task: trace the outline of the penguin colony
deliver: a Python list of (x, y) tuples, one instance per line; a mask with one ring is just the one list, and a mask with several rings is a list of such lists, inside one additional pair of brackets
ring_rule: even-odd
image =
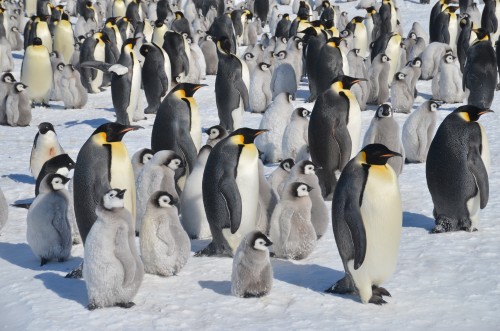
[[(406, 163), (426, 163), (426, 180), (434, 204), (435, 232), (480, 230), (479, 214), (489, 200), (489, 152), (487, 135), (478, 119), (489, 112), (497, 84), (498, 47), (493, 47), (500, 33), (494, 0), (487, 2), (480, 16), (474, 3), (455, 5), (449, 0), (440, 0), (432, 7), (428, 34), (417, 21), (405, 36), (396, 1), (362, 2), (357, 7), (367, 15), (351, 17), (331, 2), (294, 1), (290, 12), (282, 14), (274, 1), (262, 0), (239, 4), (222, 1), (109, 1), (102, 3), (78, 0), (65, 6), (48, 1), (2, 2), (0, 34), (0, 63), (3, 72), (0, 82), (0, 124), (29, 126), (32, 106), (52, 107), (54, 101), (63, 101), (65, 108), (83, 108), (90, 95), (110, 87), (116, 122), (99, 125), (80, 149), (75, 165), (59, 144), (53, 124), (40, 123), (33, 145), (30, 168), (37, 183), (37, 196), (27, 212), (27, 240), (42, 266), (51, 260), (63, 261), (70, 258), (72, 234), (77, 233), (84, 243), (84, 263), (67, 276), (86, 279), (90, 310), (111, 306), (130, 308), (146, 272), (163, 276), (180, 274), (190, 255), (190, 239), (211, 238), (211, 242), (194, 256), (234, 256), (231, 293), (241, 297), (259, 297), (270, 293), (273, 277), (270, 250), (276, 258), (303, 259), (312, 253), (330, 221), (346, 274), (325, 291), (359, 296), (362, 303), (384, 304), (389, 292), (380, 285), (393, 274), (397, 260), (403, 219), (398, 177)], [(215, 75), (215, 97), (220, 124), (208, 129), (207, 146), (202, 146), (201, 116), (194, 95), (206, 75)], [(131, 157), (122, 141), (125, 134), (142, 128), (133, 124), (144, 119), (146, 114), (156, 116), (150, 141)], [(413, 111), (417, 80), (432, 80), (432, 99)], [(298, 85), (307, 83), (312, 111), (294, 107)], [(434, 136), (439, 103), (464, 103), (445, 118)], [(19, 83), (12, 74), (12, 51), (25, 48)], [(377, 110), (361, 145), (361, 110)], [(243, 120), (244, 112), (263, 113), (259, 128), (248, 128)], [(393, 112), (410, 113), (402, 132), (393, 117)], [(0, 190), (0, 230), (7, 220), (7, 210)], [(261, 164), (279, 163), (275, 171), (266, 179)], [(74, 167), (70, 194), (65, 188), (68, 172)], [(146, 96), (147, 106), (140, 103), (141, 86)], [(332, 211), (329, 216), (324, 201), (331, 201)]]

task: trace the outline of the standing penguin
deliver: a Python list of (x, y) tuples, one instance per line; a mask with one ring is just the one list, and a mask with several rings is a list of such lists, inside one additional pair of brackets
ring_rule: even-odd
[(140, 172), (145, 164), (147, 163), (153, 158), (154, 154), (153, 150), (152, 150), (148, 148), (142, 148), (133, 154), (131, 161), (135, 178), (137, 179)]
[(297, 157), (306, 154), (308, 147), (308, 130), (309, 122), (308, 117), (310, 116), (311, 112), (304, 108), (300, 107), (294, 110), (290, 118), (290, 121), (286, 127), (283, 135), (282, 144), (282, 152), (283, 158), (291, 158), (297, 161)]
[(463, 84), (463, 88), (466, 92), (469, 91), (467, 102), (470, 105), (485, 109), (490, 107), (492, 103), (497, 80), (496, 67), (496, 57), (495, 52), (492, 46), (488, 32), (482, 28), (473, 30), (477, 36), (477, 40), (470, 46), (467, 52), (467, 58), (464, 69)]
[(41, 192), (35, 199), (29, 209), (27, 217), (27, 240), (34, 254), (41, 259), (41, 267), (52, 259), (56, 259), (60, 262), (67, 260), (70, 256), (72, 244), (72, 238), (70, 222), (70, 197), (65, 185), (70, 179), (58, 174), (49, 174), (43, 180), (40, 188)]
[(392, 167), (398, 177), (402, 171), (404, 160), (404, 151), (400, 135), (400, 129), (398, 124), (394, 118), (392, 109), (389, 104), (386, 103), (379, 106), (364, 137), (363, 146), (376, 143), (384, 145), (391, 150), (403, 155), (401, 158), (390, 158), (387, 163)]
[(53, 49), (62, 55), (65, 64), (69, 64), (73, 54), (74, 50), (74, 42), (75, 44), (74, 34), (71, 23), (70, 23), (68, 14), (63, 13), (61, 19), (57, 24), (54, 29), (54, 34)]
[(433, 213), (436, 226), (432, 231), (436, 233), (461, 230), (472, 231), (476, 229), (479, 218), (479, 211), (486, 207), (489, 197), (489, 190), (488, 171), (490, 160), (488, 143), (485, 130), (477, 121), (481, 115), (493, 111), (466, 104), (456, 109), (443, 120), (432, 142), (427, 156), (426, 169), (427, 184), (433, 201), (434, 207)]
[(37, 133), (35, 136), (32, 148), (30, 159), (30, 168), (32, 175), (36, 180), (44, 163), (53, 157), (64, 153), (64, 151), (60, 144), (59, 144), (55, 130), (52, 124), (48, 122), (43, 122), (39, 124)]
[(189, 55), (186, 38), (185, 38), (180, 34), (174, 31), (167, 31), (164, 35), (163, 40), (162, 47), (167, 53), (171, 63), (171, 73), (167, 73), (167, 76), (171, 77), (172, 84), (182, 82), (189, 73), (190, 69), (189, 59)]
[(405, 162), (410, 163), (421, 163), (425, 162), (430, 145), (433, 137), (436, 124), (437, 116), (436, 112), (439, 106), (435, 101), (426, 101), (408, 117), (403, 126), (402, 133), (402, 141), (406, 158)]
[(21, 71), (21, 81), (28, 86), (27, 90), (31, 100), (35, 104), (41, 104), (48, 107), (49, 98), (51, 90), (53, 78), (52, 68), (48, 49), (44, 46), (43, 46), (40, 38), (35, 38), (32, 45), (28, 46), (24, 56)]
[(217, 48), (215, 43), (210, 35), (206, 35), (202, 41), (200, 41), (200, 47), (203, 53), (205, 59), (206, 65), (206, 75), (216, 75), (217, 73), (218, 63)]
[(184, 229), (191, 239), (202, 239), (209, 238), (211, 234), (207, 218), (203, 204), (202, 186), (203, 174), (209, 155), (212, 149), (211, 145), (205, 145), (200, 150), (192, 171), (186, 180), (183, 192), (181, 196), (180, 205), (181, 222)]
[(231, 291), (233, 295), (244, 298), (261, 297), (266, 295), (271, 291), (273, 280), (273, 272), (270, 260), (268, 247), (273, 245), (269, 238), (259, 231), (252, 231), (244, 237), (236, 252), (233, 262), (231, 281)]
[(368, 79), (370, 88), (370, 92), (368, 98), (367, 103), (379, 105), (387, 101), (389, 97), (390, 93), (389, 88), (389, 81), (390, 59), (385, 53), (379, 53), (372, 61), (372, 63), (368, 73)]
[(157, 111), (163, 98), (166, 96), (167, 92), (171, 86), (171, 79), (169, 79), (169, 75), (171, 75), (171, 69), (170, 60), (167, 53), (161, 47), (154, 43), (150, 44), (141, 45), (140, 52), (145, 58), (142, 69), (142, 76), (148, 78), (143, 80), (144, 90), (148, 104), (148, 106), (143, 112), (147, 114), (155, 114)]
[(16, 82), (10, 85), (10, 89), (5, 99), (5, 116), (4, 120), (0, 119), (0, 123), (6, 123), (12, 126), (27, 126), (31, 123), (32, 115), (31, 111), (32, 109), (30, 100), (26, 89), (26, 85), (20, 82)]
[(59, 174), (65, 177), (68, 177), (70, 171), (74, 168), (75, 164), (73, 160), (66, 154), (60, 154), (46, 161), (43, 166), (36, 181), (35, 188), (35, 196), (39, 196), (39, 191), (42, 181), (47, 175), (52, 174)]
[(317, 172), (323, 196), (328, 198), (332, 194), (337, 181), (335, 175), (336, 170), (342, 170), (349, 160), (352, 154), (358, 150), (361, 133), (361, 113), (359, 105), (354, 96), (349, 89), (356, 83), (362, 80), (347, 76), (340, 76), (335, 78), (330, 88), (320, 95), (314, 106), (309, 123), (308, 138), (311, 157), (313, 163), (321, 168)]
[(389, 84), (391, 83), (393, 78), (399, 67), (401, 47), (400, 47), (402, 39), (400, 34), (396, 33), (388, 33), (390, 34), (381, 35), (373, 44), (371, 55), (372, 62), (377, 55), (381, 53), (385, 53), (390, 60), (390, 67), (388, 76), (389, 78)]
[(88, 309), (92, 310), (105, 307), (116, 306), (123, 308), (129, 308), (136, 305), (131, 301), (136, 294), (142, 282), (144, 274), (144, 267), (135, 244), (134, 227), (131, 214), (124, 206), (124, 198), (125, 190), (111, 189), (105, 193), (95, 211), (97, 218), (89, 233), (85, 247), (83, 274), (86, 284), (89, 301)]
[(461, 84), (462, 80), (462, 76), (460, 72), (460, 68), (456, 65), (456, 57), (451, 54), (446, 54), (441, 61), (439, 71), (432, 81), (432, 89), (433, 93), (432, 98), (434, 100), (440, 100), (446, 103), (459, 103), (463, 102), (464, 94)]
[(64, 102), (64, 107), (67, 109), (78, 109), (82, 108), (86, 105), (88, 98), (88, 92), (84, 87), (81, 82), (81, 75), (71, 64), (67, 64), (62, 67), (62, 71), (61, 76), (59, 82), (55, 86), (55, 88), (59, 89), (62, 101)]
[(270, 238), (274, 244), (273, 250), (276, 256), (280, 258), (299, 260), (305, 258), (310, 255), (316, 246), (317, 242), (317, 236), (311, 220), (311, 200), (308, 193), (313, 189), (309, 185), (299, 182), (290, 182), (284, 189), (281, 198), (272, 215), (270, 231)]
[(248, 69), (245, 63), (241, 61), (238, 57), (230, 52), (230, 44), (228, 38), (224, 37), (217, 42), (217, 49), (219, 58), (217, 74), (215, 82), (215, 89), (217, 108), (221, 126), (230, 131), (232, 131), (240, 127), (244, 110), (249, 110), (249, 102), (248, 87), (250, 82)]
[(392, 108), (394, 112), (406, 113), (410, 113), (413, 105), (414, 99), (414, 95), (413, 91), (411, 91), (406, 78), (407, 75), (401, 72), (397, 72), (394, 77), (394, 79), (390, 89), (391, 99)]
[[(86, 38), (80, 48), (79, 64), (89, 61), (98, 61), (102, 62), (105, 61), (106, 55), (106, 43), (110, 42), (109, 38), (104, 32), (96, 32), (90, 37)], [(96, 93), (100, 92), (103, 81), (103, 72), (95, 69), (82, 67), (81, 70), (81, 78), (83, 86), (87, 89), (88, 93)]]
[(266, 110), (263, 116), (259, 126), (260, 129), (266, 129), (270, 130), (255, 140), (256, 146), (263, 154), (262, 159), (264, 163), (273, 163), (278, 162), (283, 158), (282, 149), (282, 141), (284, 132), (289, 122), (293, 109), (293, 105), (291, 102), (291, 95), (287, 93), (282, 93), (276, 97)]
[(291, 170), (295, 164), (294, 159), (289, 158), (280, 162), (279, 166), (268, 176), (268, 181), (273, 191), (278, 198), (282, 190)]
[(196, 254), (199, 256), (206, 255), (233, 255), (243, 237), (256, 228), (256, 220), (259, 188), (258, 151), (253, 142), (256, 137), (266, 131), (247, 128), (240, 128), (218, 143), (212, 150), (208, 158), (203, 177), (202, 190), (205, 209), (212, 235), (212, 242), (204, 249)]
[(332, 205), (332, 222), (335, 239), (345, 270), (345, 276), (325, 292), (341, 294), (355, 293), (359, 295), (362, 303), (371, 303), (379, 305), (386, 303), (382, 296), (390, 296), (389, 292), (379, 285), (392, 275), (396, 267), (401, 235), (403, 214), (398, 179), (391, 166), (387, 164), (389, 158), (401, 155), (380, 144), (372, 144), (363, 148), (360, 153), (347, 164), (340, 177), (336, 188)]
[(266, 109), (268, 105), (272, 102), (272, 94), (270, 86), (272, 77), (272, 74), (270, 70), (271, 65), (263, 62), (262, 61), (251, 74), (250, 86), (249, 87), (249, 101), (252, 112), (257, 113), (263, 113)]
[(191, 245), (190, 239), (180, 224), (177, 208), (175, 206), (178, 202), (172, 195), (167, 192), (159, 191), (153, 194), (150, 199), (143, 219), (140, 234), (140, 249), (141, 255), (144, 265), (145, 272), (162, 276), (171, 276), (175, 275), (184, 267), (190, 255)]
[(471, 38), (475, 38), (472, 29), (473, 23), (468, 15), (464, 15), (460, 20), (460, 32), (457, 43), (457, 55), (460, 65), (460, 69), (463, 74), (464, 70), (464, 66), (465, 64), (467, 51), (470, 46), (471, 42)]
[(316, 65), (316, 71), (315, 76), (317, 79), (316, 86), (318, 95), (329, 88), (333, 77), (334, 78), (344, 74), (343, 67), (343, 61), (342, 52), (339, 47), (340, 43), (343, 39), (338, 37), (331, 37), (327, 42), (321, 49), (318, 61)]

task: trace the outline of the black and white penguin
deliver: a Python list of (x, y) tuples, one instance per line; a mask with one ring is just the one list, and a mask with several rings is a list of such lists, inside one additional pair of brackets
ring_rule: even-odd
[(343, 38), (335, 37), (331, 37), (321, 49), (317, 64), (315, 68), (316, 72), (315, 74), (316, 80), (316, 87), (318, 95), (322, 93), (329, 88), (333, 78), (337, 77), (344, 74), (343, 67), (343, 61), (342, 52), (339, 46)]
[(38, 196), (39, 192), (40, 185), (44, 177), (49, 174), (54, 174), (56, 173), (66, 177), (68, 177), (70, 170), (74, 169), (75, 163), (69, 156), (69, 155), (64, 153), (56, 156), (46, 161), (43, 165), (38, 177), (37, 176), (35, 187), (35, 196)]
[(33, 44), (27, 47), (24, 56), (21, 69), (21, 81), (28, 86), (27, 90), (31, 100), (35, 104), (41, 104), (45, 106), (48, 106), (53, 80), (53, 74), (49, 51), (42, 43), (41, 39), (37, 37), (33, 39)]
[(35, 136), (32, 147), (30, 159), (30, 169), (32, 174), (35, 179), (37, 179), (42, 168), (45, 162), (52, 158), (56, 156), (65, 153), (59, 142), (53, 125), (48, 122), (43, 122), (39, 124), (37, 133)]
[[(105, 33), (97, 32), (90, 37), (86, 38), (80, 48), (79, 64), (89, 61), (97, 61), (104, 62), (106, 59), (106, 48), (105, 43), (109, 43), (109, 37)], [(103, 81), (103, 72), (96, 69), (88, 68), (80, 68), (82, 83), (89, 93), (96, 93), (100, 92)]]
[(170, 80), (173, 86), (174, 84), (182, 82), (184, 78), (188, 75), (190, 66), (189, 65), (189, 56), (186, 50), (186, 41), (184, 37), (180, 34), (176, 32), (172, 31), (167, 31), (164, 36), (164, 40), (162, 44), (162, 48), (166, 51), (170, 60), (171, 66), (171, 73), (167, 73), (168, 77), (170, 74)]
[(171, 87), (171, 66), (169, 56), (161, 47), (154, 43), (146, 43), (140, 47), (140, 52), (145, 58), (142, 68), (142, 76), (148, 78), (143, 80), (143, 85), (146, 98), (149, 106), (143, 112), (147, 114), (156, 114), (161, 102)]

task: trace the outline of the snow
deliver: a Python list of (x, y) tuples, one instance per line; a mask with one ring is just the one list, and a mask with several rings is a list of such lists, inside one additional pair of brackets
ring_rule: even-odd
[[(92, 311), (85, 309), (88, 303), (84, 280), (63, 279), (65, 274), (81, 263), (83, 255), (83, 245), (74, 246), (71, 259), (63, 263), (52, 262), (41, 267), (26, 242), (26, 209), (9, 207), (9, 222), (0, 232), (0, 330), (99, 329), (122, 330), (147, 329), (206, 330), (235, 329), (242, 330), (261, 329), (276, 330), (280, 329), (307, 330), (319, 329), (350, 330), (496, 330), (500, 327), (500, 225), (496, 216), (500, 206), (499, 193), (500, 123), (498, 112), (483, 116), (480, 121), (486, 129), (491, 149), (490, 198), (487, 206), (481, 213), (477, 232), (459, 232), (443, 234), (428, 234), (433, 225), (432, 203), (425, 180), (425, 164), (405, 165), (400, 180), (404, 217), (399, 257), (396, 272), (383, 286), (393, 295), (385, 306), (363, 305), (357, 296), (338, 296), (322, 292), (343, 276), (343, 267), (335, 243), (331, 227), (310, 256), (302, 261), (273, 260), (274, 284), (269, 296), (257, 299), (243, 299), (232, 296), (230, 290), (232, 259), (213, 257), (191, 258), (179, 275), (169, 278), (147, 275), (134, 301), (137, 305), (131, 309), (109, 308)], [(107, 121), (115, 121), (109, 88), (104, 93), (90, 95), (85, 110), (65, 110), (59, 102), (49, 109), (34, 108), (31, 126), (22, 128), (0, 126), (1, 161), (0, 166), (0, 185), (9, 203), (34, 197), (34, 182), (29, 171), (29, 160), (32, 143), (39, 123), (49, 121), (53, 123), (61, 144), (67, 153), (75, 160), (79, 149), (97, 126)], [(196, 92), (203, 128), (218, 124), (214, 92), (215, 76), (208, 76), (205, 87)], [(131, 156), (138, 149), (149, 146), (154, 116), (147, 115), (148, 119), (137, 123), (145, 129), (128, 133), (124, 140)], [(426, 28), (431, 6), (399, 1), (406, 33), (416, 19)], [(430, 82), (419, 81), (417, 87), (420, 93), (414, 104), (414, 110), (431, 94)], [(294, 105), (312, 109), (312, 105), (303, 102), (308, 96), (307, 87), (303, 82)], [(244, 113), (244, 124), (257, 129), (262, 115)], [(373, 108), (362, 113), (362, 134), (366, 131), (374, 112)], [(339, 4), (351, 17), (365, 13), (354, 9), (356, 2)], [(443, 105), (438, 112), (439, 123), (458, 105)], [(14, 74), (18, 80), (22, 55), (17, 51), (14, 55), (16, 67)], [(203, 248), (209, 240), (192, 242), (192, 252)], [(396, 114), (395, 118), (401, 127), (408, 115)], [(496, 111), (500, 102), (498, 92), (491, 108)], [(268, 166), (265, 171), (271, 172), (274, 166)]]

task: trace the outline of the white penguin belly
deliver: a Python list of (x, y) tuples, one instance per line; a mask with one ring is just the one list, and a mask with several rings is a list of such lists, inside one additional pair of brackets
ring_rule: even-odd
[[(105, 47), (104, 43), (99, 41), (96, 46), (94, 50), (94, 57), (95, 61), (98, 61), (105, 62)], [(103, 72), (99, 70), (97, 70), (97, 74), (95, 79), (91, 81), (91, 88), (94, 93), (97, 93), (101, 90), (99, 89), (102, 84), (103, 78)]]
[[(39, 22), (40, 26), (36, 30), (36, 36), (42, 40), (42, 44), (48, 49), (49, 53), (52, 52), (52, 37), (50, 33), (50, 31), (46, 22)], [(5, 30), (8, 31), (10, 30)]]
[(165, 96), (161, 97), (161, 102), (167, 95), (169, 90), (170, 91), (172, 88), (172, 82), (173, 78), (171, 72), (171, 66), (170, 59), (168, 55), (161, 45), (159, 45), (159, 47), (163, 54), (164, 60), (164, 68), (167, 78), (167, 85), (168, 83), (167, 94), (166, 92)]
[(234, 253), (239, 245), (241, 240), (250, 232), (256, 230), (257, 214), (257, 210), (259, 194), (258, 167), (258, 152), (256, 146), (253, 144), (249, 144), (244, 147), (241, 152), (237, 168), (237, 172), (236, 183), (238, 187), (242, 204), (242, 213), (240, 226), (235, 234), (231, 234), (230, 229), (223, 229), (223, 235)]
[(355, 96), (349, 92), (345, 94), (348, 96), (350, 104), (347, 127), (351, 140), (352, 145), (351, 154), (351, 158), (358, 154), (360, 146), (359, 147), (361, 136), (361, 112), (359, 104)]
[(367, 52), (368, 46), (368, 40), (367, 31), (364, 25), (362, 24), (356, 24), (355, 36), (354, 41), (354, 48), (360, 49), (360, 53), (362, 57), (365, 57)]
[(130, 123), (134, 122), (134, 114), (138, 108), (139, 95), (141, 88), (142, 79), (141, 74), (141, 67), (138, 61), (134, 55), (133, 60), (133, 71), (131, 85), (129, 104), (126, 110)]
[(196, 101), (192, 100), (191, 105), (191, 127), (190, 134), (196, 148), (197, 152), (199, 152), (202, 143), (201, 130), (201, 119)]
[[(495, 1), (496, 3), (495, 11), (495, 15), (498, 21), (500, 18), (500, 5), (499, 1)], [(500, 28), (497, 28), (497, 31), (495, 31), (494, 36), (492, 40), (497, 40), (499, 35), (500, 35)]]
[(343, 65), (342, 69), (344, 74), (345, 75), (350, 75), (349, 68), (349, 63), (346, 54), (349, 51), (342, 47), (339, 48), (342, 57)]
[(399, 67), (400, 53), (400, 40), (402, 39), (395, 36), (390, 39), (387, 46), (386, 50), (386, 54), (391, 60), (389, 61), (390, 65), (389, 76), (388, 80), (389, 84), (390, 85)]
[(136, 198), (135, 179), (131, 162), (125, 145), (121, 142), (117, 143), (111, 143), (112, 146), (111, 173), (112, 174), (110, 184), (111, 188), (126, 189), (124, 197), (124, 206), (132, 215), (132, 219), (136, 219)]
[(458, 25), (457, 18), (456, 14), (451, 13), (450, 17), (449, 26), (449, 33), (450, 39), (449, 43), (450, 47), (454, 50), (456, 49), (456, 45), (458, 34)]
[(54, 38), (54, 50), (59, 52), (62, 56), (65, 64), (70, 64), (71, 59), (74, 52), (74, 48), (73, 44), (74, 42), (73, 31), (70, 24), (64, 23), (61, 22), (56, 28)]
[(481, 132), (482, 148), (481, 157), (485, 166), (487, 172), (489, 173), (490, 163), (490, 154), (489, 145), (485, 129), (484, 128), (479, 122), (475, 122), (480, 126)]
[(370, 18), (364, 20), (364, 22), (367, 34), (367, 45), (368, 45), (373, 41), (372, 38), (372, 34), (374, 27), (374, 25), (372, 17), (370, 15)]
[[(396, 267), (402, 228), (402, 207), (397, 177), (393, 169), (387, 166), (371, 166), (369, 172), (363, 196), (363, 201), (360, 208), (366, 235), (367, 244), (364, 262), (358, 269), (354, 271), (354, 260), (348, 261), (348, 268), (358, 289), (363, 303), (368, 302), (372, 294), (372, 285), (379, 285), (392, 275)], [(382, 201), (379, 197), (384, 197)]]
[(35, 46), (29, 48), (25, 55), (22, 68), (21, 76), (21, 80), (28, 86), (27, 90), (31, 100), (36, 102), (47, 101), (45, 98), (52, 88), (52, 82), (53, 76), (49, 53), (45, 49), (43, 46)]
[(205, 212), (202, 195), (202, 179), (204, 170), (204, 166), (200, 165), (199, 167), (195, 167), (192, 173), (187, 177), (185, 188), (182, 193), (181, 198), (181, 217), (182, 224), (189, 236), (196, 236), (200, 239), (203, 239), (211, 237), (211, 233)]
[(240, 102), (238, 108), (234, 109), (231, 114), (233, 122), (233, 126), (234, 130), (235, 130), (241, 127), (242, 120), (244, 112), (244, 105), (243, 101), (240, 96)]

